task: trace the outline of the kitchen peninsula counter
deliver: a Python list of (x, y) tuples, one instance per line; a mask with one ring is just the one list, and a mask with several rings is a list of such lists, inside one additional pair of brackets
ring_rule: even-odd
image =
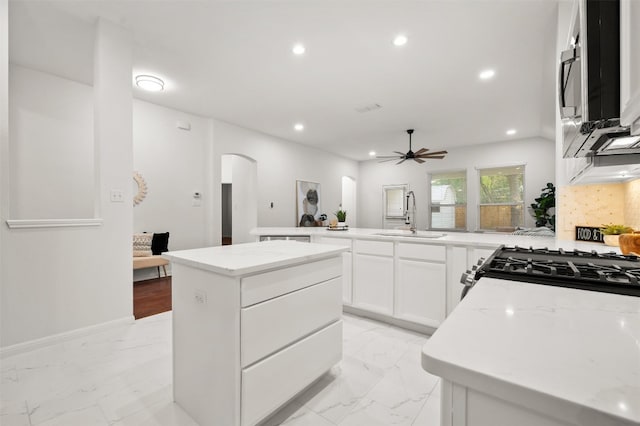
[[(589, 251), (593, 250), (600, 251), (618, 251), (618, 247), (610, 247), (600, 243), (580, 242), (576, 241), (558, 240), (554, 237), (546, 236), (531, 236), (484, 232), (418, 231), (416, 236), (412, 236), (410, 231), (400, 230), (368, 228), (349, 228), (345, 230), (331, 230), (324, 227), (262, 227), (253, 229), (251, 233), (257, 236), (300, 236), (359, 239), (365, 238), (370, 240), (389, 241), (400, 241), (414, 243), (445, 245), (460, 245), (480, 247), (492, 247), (496, 248), (501, 245), (528, 247), (546, 247), (550, 249), (562, 248), (567, 250), (574, 249)], [(429, 238), (429, 235), (445, 234), (441, 237)]]
[(491, 424), (607, 426), (640, 425), (640, 298), (636, 297), (502, 280), (482, 278), (423, 347), (422, 364), (427, 371), (443, 378), (443, 425), (487, 425)]
[(619, 248), (597, 243), (566, 241), (558, 241), (554, 237), (532, 236), (491, 233), (418, 231), (415, 236), (408, 231), (387, 229), (349, 228), (345, 230), (331, 230), (324, 228), (283, 227), (279, 228), (256, 228), (251, 232), (257, 237), (292, 237), (309, 236), (311, 242), (344, 246), (349, 250), (343, 254), (343, 303), (345, 311), (429, 334), (433, 333), (459, 302), (463, 287), (460, 282), (461, 276), (481, 258), (488, 258), (500, 245), (541, 248), (609, 252), (619, 252)]
[(289, 241), (271, 241), (170, 252), (162, 255), (172, 262), (173, 346), (173, 382), (174, 400), (202, 426), (252, 426), (263, 420), (337, 363), (342, 358), (342, 260), (341, 253), (347, 249), (335, 245), (313, 244)]

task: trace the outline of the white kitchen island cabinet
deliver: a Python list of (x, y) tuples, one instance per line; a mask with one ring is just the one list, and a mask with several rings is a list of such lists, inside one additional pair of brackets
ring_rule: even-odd
[(424, 369), (442, 378), (441, 403), (441, 426), (488, 426), (503, 425), (536, 426), (640, 426), (640, 297), (486, 278), (481, 278), (423, 347), (422, 362)]
[(262, 421), (338, 362), (342, 356), (342, 254), (347, 248), (332, 245), (312, 244), (290, 241), (269, 241), (265, 242), (171, 252), (162, 255), (172, 261), (173, 343), (173, 380), (174, 400), (202, 426), (252, 426)]

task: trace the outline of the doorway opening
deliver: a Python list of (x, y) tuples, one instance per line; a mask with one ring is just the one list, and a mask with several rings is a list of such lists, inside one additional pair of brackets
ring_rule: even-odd
[(221, 241), (222, 245), (243, 243), (255, 241), (255, 236), (251, 235), (251, 231), (257, 226), (257, 162), (252, 158), (238, 154), (223, 154), (221, 158)]

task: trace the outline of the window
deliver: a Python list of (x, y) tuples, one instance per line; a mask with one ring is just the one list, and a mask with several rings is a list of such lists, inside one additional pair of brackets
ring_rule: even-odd
[(508, 232), (524, 224), (524, 166), (504, 167), (484, 169), (479, 169), (480, 189), (480, 229)]
[(436, 173), (431, 175), (431, 190), (430, 219), (431, 229), (445, 229), (466, 230), (467, 216), (467, 190), (466, 171), (458, 171), (460, 172)]

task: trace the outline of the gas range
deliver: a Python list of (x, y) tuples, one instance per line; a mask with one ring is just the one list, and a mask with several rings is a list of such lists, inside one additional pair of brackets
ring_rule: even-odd
[(594, 251), (566, 250), (560, 249), (512, 247), (501, 246), (486, 260), (482, 259), (473, 268), (462, 275), (461, 281), (465, 286), (462, 297), (481, 277), (488, 277), (528, 283), (540, 284), (627, 295), (640, 296), (640, 259), (636, 256), (619, 254), (614, 252), (602, 253)]

